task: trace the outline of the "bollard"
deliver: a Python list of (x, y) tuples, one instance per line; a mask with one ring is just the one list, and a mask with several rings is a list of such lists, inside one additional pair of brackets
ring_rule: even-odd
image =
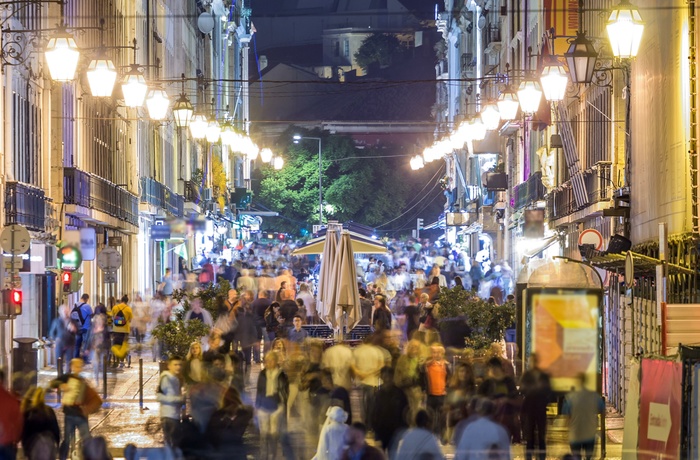
[[(606, 424), (606, 411), (605, 409), (601, 415), (601, 459), (606, 458), (606, 445), (607, 441)], [(605, 404), (605, 397), (602, 398)]]
[(103, 378), (103, 400), (107, 400), (107, 377), (108, 357), (106, 353), (103, 357)]
[[(57, 356), (57, 377), (61, 377), (63, 374), (63, 360), (61, 356)], [(61, 402), (61, 395), (60, 386), (57, 390), (57, 400), (60, 405)]]
[(139, 406), (142, 411), (143, 409), (143, 399), (144, 401), (143, 394), (143, 360), (140, 356), (139, 359)]

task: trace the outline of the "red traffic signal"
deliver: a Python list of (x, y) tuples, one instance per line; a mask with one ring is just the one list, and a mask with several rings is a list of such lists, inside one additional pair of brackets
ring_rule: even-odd
[(71, 272), (63, 272), (62, 275), (63, 292), (71, 292), (71, 288), (72, 274)]
[(22, 314), (22, 291), (18, 289), (4, 289), (3, 292), (3, 309), (6, 315), (13, 316), (18, 316)]

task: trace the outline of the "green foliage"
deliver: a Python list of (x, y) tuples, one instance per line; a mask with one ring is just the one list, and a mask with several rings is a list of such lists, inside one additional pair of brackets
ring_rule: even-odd
[(468, 291), (461, 289), (454, 289), (442, 288), (437, 302), (439, 306), (437, 310), (437, 317), (441, 319), (465, 316), (472, 331), (470, 337), (466, 337), (466, 346), (475, 350), (483, 350), (488, 348), (492, 343), (503, 340), (505, 329), (511, 326), (515, 318), (515, 302), (507, 302), (502, 305), (491, 304)]
[(192, 300), (198, 297), (202, 302), (202, 307), (211, 313), (213, 319), (216, 320), (219, 313), (219, 306), (222, 305), (228, 296), (228, 292), (231, 287), (228, 281), (224, 280), (220, 280), (218, 285), (209, 285), (203, 288), (197, 290), (193, 293), (182, 289), (173, 291), (173, 299), (183, 306), (184, 311), (189, 310)]
[(179, 316), (175, 321), (171, 321), (167, 323), (162, 323), (158, 325), (153, 329), (152, 334), (163, 343), (165, 352), (170, 355), (176, 355), (184, 358), (188, 351), (191, 343), (200, 339), (209, 333), (209, 327), (197, 319), (186, 322)]
[[(351, 138), (337, 135), (329, 135), (322, 139), (322, 170), (324, 218), (343, 222), (354, 221), (373, 226), (379, 225), (396, 216), (397, 210), (403, 209), (410, 194), (410, 184), (400, 170), (406, 168), (405, 175), (410, 174), (405, 158), (381, 158), (387, 155), (387, 150), (377, 151), (369, 149), (357, 150)], [(318, 188), (319, 170), (317, 142), (303, 141), (298, 144), (290, 144), (286, 153), (284, 168), (278, 171), (266, 166), (260, 170), (260, 182), (254, 181), (256, 200), (269, 209), (280, 212), (287, 219), (275, 218), (265, 219), (265, 223), (276, 230), (298, 234), (301, 227), (307, 227), (318, 222)], [(284, 134), (280, 140), (290, 139), (292, 135)], [(333, 214), (327, 213), (326, 206), (333, 207)], [(318, 136), (317, 132), (308, 135)], [(371, 158), (353, 158), (358, 156)]]
[(365, 39), (354, 56), (357, 63), (360, 67), (366, 70), (373, 64), (376, 63), (382, 68), (387, 67), (395, 60), (403, 55), (405, 49), (395, 35), (379, 33), (374, 33)]

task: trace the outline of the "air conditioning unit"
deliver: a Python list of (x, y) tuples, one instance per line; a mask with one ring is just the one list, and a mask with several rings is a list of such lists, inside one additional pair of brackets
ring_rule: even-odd
[(201, 199), (204, 201), (210, 201), (212, 198), (212, 189), (208, 188), (204, 188), (203, 190), (202, 188)]

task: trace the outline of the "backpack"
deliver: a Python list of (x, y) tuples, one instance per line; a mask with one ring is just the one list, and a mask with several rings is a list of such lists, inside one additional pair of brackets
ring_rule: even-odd
[(114, 315), (113, 321), (113, 325), (119, 327), (127, 326), (126, 325), (127, 322), (122, 308)]
[(163, 390), (162, 389), (162, 382), (165, 375), (161, 374), (160, 378), (159, 379), (156, 391), (156, 394), (164, 394)]
[(77, 304), (76, 303), (71, 311), (70, 316), (71, 320), (83, 326), (85, 322), (85, 319), (83, 318), (81, 308), (84, 303), (83, 303), (79, 305)]

